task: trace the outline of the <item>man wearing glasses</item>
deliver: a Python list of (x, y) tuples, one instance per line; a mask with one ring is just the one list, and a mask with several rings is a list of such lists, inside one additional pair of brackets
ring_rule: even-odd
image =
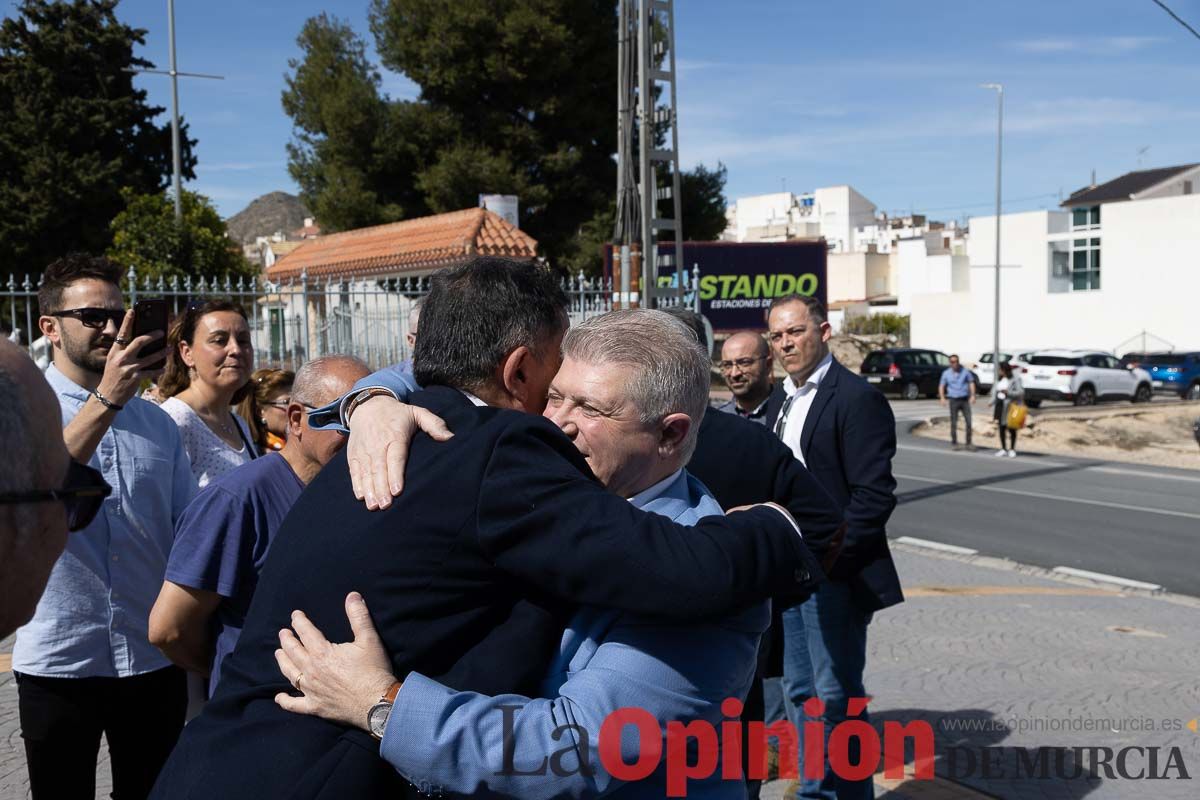
[(60, 420), (54, 395), (32, 360), (14, 344), (0, 338), (0, 449), (6, 456), (0, 463), (0, 585), (5, 589), (0, 605), (0, 638), (4, 638), (31, 618), (54, 564), (64, 549), (68, 530), (77, 530), (91, 520), (109, 488), (94, 470), (71, 461), (59, 435)]
[(732, 335), (723, 343), (719, 365), (723, 376), (733, 395), (732, 399), (718, 406), (719, 410), (737, 415), (760, 424), (765, 424), (767, 404), (772, 388), (772, 360), (769, 346), (762, 336), (754, 332), (744, 331)]
[(135, 396), (142, 379), (155, 377), (162, 352), (139, 358), (141, 347), (164, 334), (156, 333), (132, 338), (133, 314), (123, 310), (119, 268), (105, 259), (71, 254), (46, 268), (38, 297), (41, 331), (53, 345), (53, 362), (45, 376), (58, 398), (66, 448), (72, 459), (97, 469), (112, 489), (92, 521), (68, 538), (64, 552), (53, 567), (45, 591), (30, 622), (18, 630), (12, 661), (18, 685), (20, 719), (33, 800), (94, 798), (96, 761), (101, 734), (108, 740), (115, 797), (145, 797), (181, 731), (186, 700), (184, 674), (148, 642), (147, 621), (163, 577), (177, 519), (197, 488), (175, 424), (158, 407)]
[(343, 446), (346, 438), (338, 432), (310, 428), (307, 411), (338, 399), (371, 370), (355, 357), (335, 355), (309, 360), (296, 374), (287, 408), (287, 435), (283, 448), (243, 465), (213, 481), (200, 491), (179, 521), (161, 590), (150, 616), (149, 639), (176, 665), (209, 677), (209, 696), (216, 689), (222, 660), (232, 651), (239, 637), (271, 540), (302, 491)]

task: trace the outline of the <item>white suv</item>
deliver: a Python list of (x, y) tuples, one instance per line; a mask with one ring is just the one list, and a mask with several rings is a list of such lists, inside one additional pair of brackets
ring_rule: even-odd
[(1148, 402), (1151, 397), (1151, 379), (1149, 373), (1139, 368), (1123, 368), (1113, 355), (1097, 351), (1083, 350), (1044, 350), (1025, 355), (1020, 359), (1027, 404), (1035, 408), (1046, 399), (1072, 401), (1076, 405), (1091, 405), (1101, 398), (1119, 398), (1137, 402)]

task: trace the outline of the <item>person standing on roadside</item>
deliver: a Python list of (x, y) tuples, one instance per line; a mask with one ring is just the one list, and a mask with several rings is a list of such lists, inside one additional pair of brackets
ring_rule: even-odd
[(748, 331), (732, 334), (722, 345), (720, 367), (723, 378), (733, 394), (733, 398), (717, 407), (723, 412), (732, 413), (759, 424), (765, 424), (767, 403), (772, 387), (772, 359), (769, 345), (761, 335)]
[(964, 415), (966, 449), (973, 449), (972, 438), (972, 407), (976, 397), (975, 376), (962, 366), (958, 355), (950, 355), (950, 367), (944, 370), (940, 378), (938, 387), (939, 401), (942, 405), (950, 405), (951, 445), (956, 450), (960, 449), (957, 440), (957, 421), (960, 413)]
[[(828, 579), (807, 600), (783, 611), (783, 687), (797, 731), (807, 731), (809, 721), (822, 722), (825, 740), (823, 750), (800, 743), (800, 797), (847, 800), (873, 797), (873, 780), (849, 781), (838, 776), (829, 765), (832, 729), (847, 719), (851, 700), (868, 697), (863, 683), (868, 627), (874, 612), (904, 601), (900, 583), (887, 543), (886, 524), (896, 503), (891, 463), (896, 447), (895, 419), (885, 396), (833, 359), (828, 343), (832, 333), (824, 306), (813, 296), (792, 295), (773, 299), (768, 312), (769, 339), (774, 355), (789, 376), (772, 394), (767, 423), (840, 506), (847, 526), (841, 554), (828, 572)], [(861, 762), (859, 741), (851, 738), (846, 755), (852, 764)], [(820, 700), (825, 712), (810, 717), (804, 706), (812, 697)], [(805, 766), (805, 753), (825, 752), (825, 764)], [(869, 721), (865, 709), (856, 719)]]
[[(1015, 445), (1018, 430), (1009, 428), (1007, 423), (1009, 410), (1014, 403), (1021, 403), (1024, 399), (1024, 388), (1021, 380), (1010, 364), (1004, 363), (999, 366), (1001, 377), (994, 388), (994, 417), (998, 425), (1001, 448), (996, 454), (997, 457), (1006, 456), (1012, 458), (1016, 456)], [(1006, 433), (1009, 438), (1006, 444)]]
[(104, 258), (74, 253), (56, 261), (45, 270), (38, 296), (40, 330), (52, 344), (53, 363), (45, 374), (61, 408), (65, 446), (72, 459), (100, 471), (112, 490), (92, 522), (69, 536), (31, 621), (18, 630), (12, 665), (17, 679), (20, 721), (33, 800), (92, 800), (95, 795), (95, 772), (101, 735), (108, 739), (114, 798), (145, 798), (182, 730), (186, 700), (184, 673), (150, 644), (147, 629), (150, 610), (161, 586), (176, 522), (197, 489), (177, 427), (158, 407), (135, 396), (142, 380), (157, 377), (162, 351), (139, 358), (140, 348), (164, 335), (161, 331), (133, 338), (134, 313), (123, 308), (119, 267)]

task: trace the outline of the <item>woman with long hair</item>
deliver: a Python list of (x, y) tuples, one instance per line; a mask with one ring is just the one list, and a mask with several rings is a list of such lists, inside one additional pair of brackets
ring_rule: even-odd
[(1009, 363), (1001, 363), (999, 367), (999, 377), (994, 390), (994, 418), (998, 425), (1001, 448), (995, 455), (1000, 458), (1006, 456), (1011, 458), (1016, 456), (1015, 444), (1017, 437), (1017, 430), (1008, 427), (1008, 413), (1012, 404), (1023, 402), (1025, 393), (1020, 376)]
[(255, 371), (251, 377), (250, 390), (236, 409), (249, 428), (252, 440), (261, 454), (281, 450), (285, 442), (288, 420), (286, 410), (289, 403), (295, 373), (289, 370), (265, 367)]
[(157, 385), (164, 400), (160, 406), (178, 425), (197, 483), (202, 488), (212, 480), (253, 459), (257, 454), (246, 424), (231, 408), (250, 391), (249, 381), (253, 363), (253, 347), (248, 322), (242, 308), (226, 299), (190, 302), (185, 312), (174, 321), (168, 334), (166, 367)]

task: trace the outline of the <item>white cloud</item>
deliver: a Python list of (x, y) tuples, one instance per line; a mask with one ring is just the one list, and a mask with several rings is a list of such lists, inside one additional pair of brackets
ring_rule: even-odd
[(1023, 52), (1035, 54), (1049, 54), (1071, 52), (1092, 55), (1110, 55), (1116, 53), (1129, 53), (1144, 49), (1165, 41), (1162, 37), (1142, 36), (1112, 36), (1108, 37), (1043, 37), (1012, 42), (1011, 46)]

